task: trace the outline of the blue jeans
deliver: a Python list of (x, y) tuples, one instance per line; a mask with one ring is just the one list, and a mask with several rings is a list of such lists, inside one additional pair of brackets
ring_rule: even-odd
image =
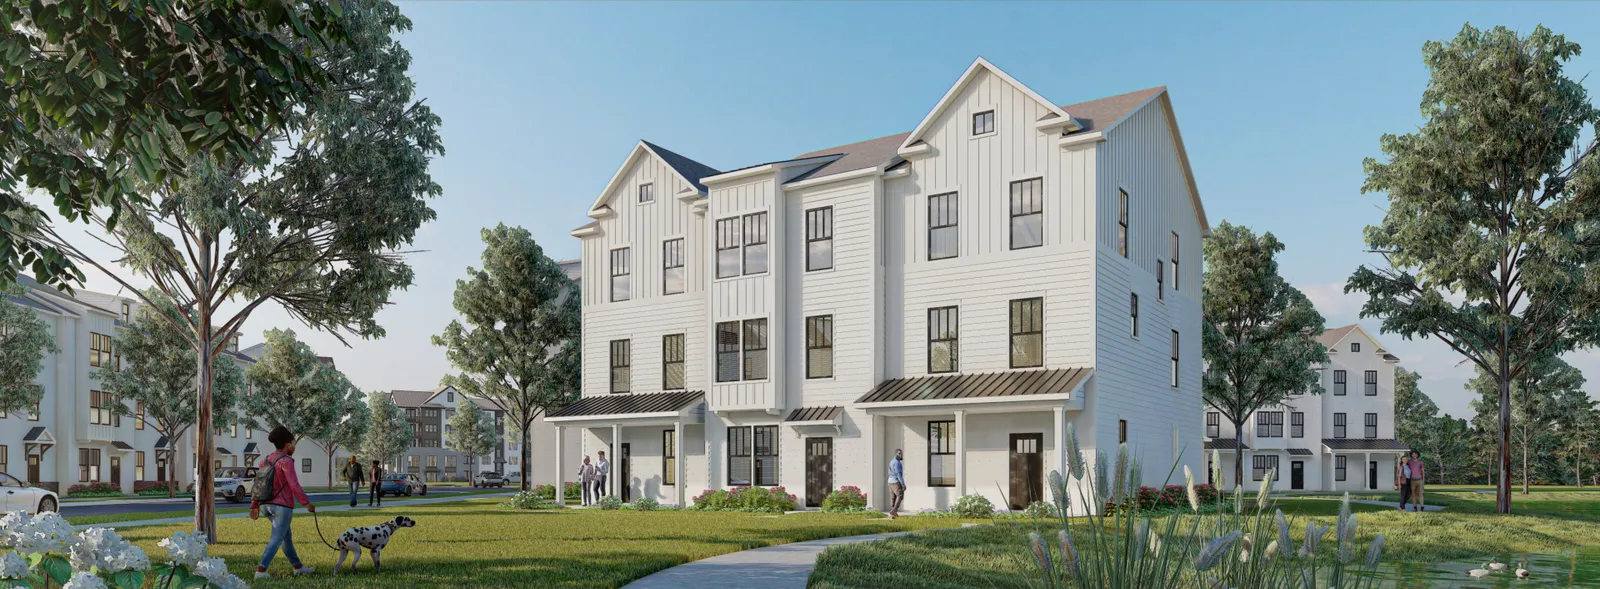
[(350, 505), (353, 507), (357, 505), (357, 500), (359, 492), (363, 484), (351, 481), (353, 482), (349, 482), (350, 498)]
[(268, 518), (272, 525), (270, 538), (267, 544), (259, 566), (264, 570), (269, 567), (271, 562), (281, 547), (285, 556), (294, 567), (298, 568), (301, 564), (293, 542), (291, 525), (293, 512), (292, 508), (275, 505), (265, 505), (261, 507), (262, 515)]

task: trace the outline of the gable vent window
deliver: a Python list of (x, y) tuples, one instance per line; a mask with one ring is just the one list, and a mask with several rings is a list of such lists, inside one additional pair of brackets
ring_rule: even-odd
[(972, 118), (972, 132), (973, 136), (979, 136), (989, 134), (995, 132), (995, 111), (991, 109), (974, 114)]
[(685, 292), (684, 247), (684, 238), (663, 241), (663, 295), (679, 294)]
[(646, 183), (639, 185), (638, 192), (638, 198), (640, 203), (647, 203), (654, 202), (653, 184)]
[(935, 260), (958, 257), (959, 253), (958, 196), (956, 192), (929, 196), (928, 219), (929, 232), (928, 237), (928, 260)]
[(1043, 182), (1041, 178), (1010, 182), (1011, 249), (1022, 249), (1043, 246)]
[(631, 297), (631, 283), (630, 248), (619, 248), (611, 251), (610, 269), (611, 289), (611, 302), (628, 301)]
[(831, 269), (833, 265), (833, 207), (823, 207), (806, 211), (806, 267), (807, 271)]
[(1350, 345), (1350, 351), (1354, 353), (1358, 353), (1362, 350), (1359, 342), (1352, 342)]

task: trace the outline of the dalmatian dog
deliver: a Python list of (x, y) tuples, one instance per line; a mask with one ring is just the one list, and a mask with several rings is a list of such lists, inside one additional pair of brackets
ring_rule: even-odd
[(390, 541), (392, 535), (400, 528), (415, 527), (416, 521), (408, 517), (400, 516), (378, 525), (348, 529), (342, 533), (335, 543), (339, 551), (339, 558), (333, 571), (336, 576), (344, 561), (347, 553), (354, 553), (351, 571), (355, 571), (361, 557), (362, 548), (370, 549), (374, 572), (381, 568), (380, 554)]

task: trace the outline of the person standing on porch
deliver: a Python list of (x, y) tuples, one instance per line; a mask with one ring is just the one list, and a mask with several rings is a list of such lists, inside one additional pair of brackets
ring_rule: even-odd
[(590, 461), (590, 457), (585, 456), (578, 470), (578, 477), (582, 491), (582, 505), (587, 506), (592, 504), (592, 497), (593, 483), (595, 470)]
[(903, 453), (902, 449), (897, 449), (893, 459), (889, 462), (888, 479), (888, 487), (891, 499), (889, 514), (890, 519), (896, 519), (906, 487), (903, 472)]
[(1423, 495), (1424, 479), (1424, 465), (1420, 458), (1419, 452), (1412, 450), (1405, 465), (1409, 468), (1408, 479), (1408, 484), (1410, 488), (1410, 499), (1413, 506), (1413, 511), (1424, 511), (1425, 504)]
[(604, 451), (597, 451), (598, 458), (595, 465), (595, 488), (594, 495), (596, 500), (608, 494), (607, 480), (609, 473), (609, 464)]

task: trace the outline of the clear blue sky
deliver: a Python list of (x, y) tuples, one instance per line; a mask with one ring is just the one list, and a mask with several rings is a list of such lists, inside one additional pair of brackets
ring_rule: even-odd
[[(1377, 155), (1379, 135), (1414, 130), (1426, 77), (1419, 50), (1425, 41), (1452, 38), (1467, 21), (1480, 28), (1502, 24), (1525, 32), (1542, 23), (1600, 53), (1600, 5), (1584, 3), (1236, 3), (1063, 4), (645, 3), (583, 4), (426, 2), (401, 4), (416, 26), (402, 41), (411, 52), (418, 92), (441, 117), (447, 154), (431, 167), (445, 194), (434, 203), (439, 219), (424, 229), (414, 261), (418, 283), (379, 317), (390, 337), (341, 350), (331, 338), (300, 332), (367, 390), (432, 388), (449, 367), (428, 339), (452, 319), (451, 290), (467, 265), (477, 265), (480, 228), (502, 222), (527, 227), (554, 258), (577, 257), (579, 242), (568, 235), (638, 139), (647, 139), (723, 170), (912, 129), (976, 56), (983, 56), (1059, 105), (1160, 85), (1168, 85), (1209, 217), (1272, 232), (1288, 244), (1281, 271), (1316, 300), (1331, 326), (1353, 322), (1361, 300), (1342, 295), (1342, 285), (1356, 265), (1374, 261), (1362, 251), (1361, 228), (1381, 219), (1384, 197), (1360, 194), (1362, 158)], [(1463, 383), (1472, 371), (1441, 345), (1378, 335), (1407, 367), (1424, 373), (1424, 390), (1454, 415), (1467, 415)], [(245, 341), (259, 340), (259, 329), (290, 323), (277, 309), (257, 314)], [(1573, 362), (1600, 381), (1600, 354), (1579, 354)], [(1597, 60), (1585, 55), (1568, 66), (1576, 78), (1593, 71)]]

